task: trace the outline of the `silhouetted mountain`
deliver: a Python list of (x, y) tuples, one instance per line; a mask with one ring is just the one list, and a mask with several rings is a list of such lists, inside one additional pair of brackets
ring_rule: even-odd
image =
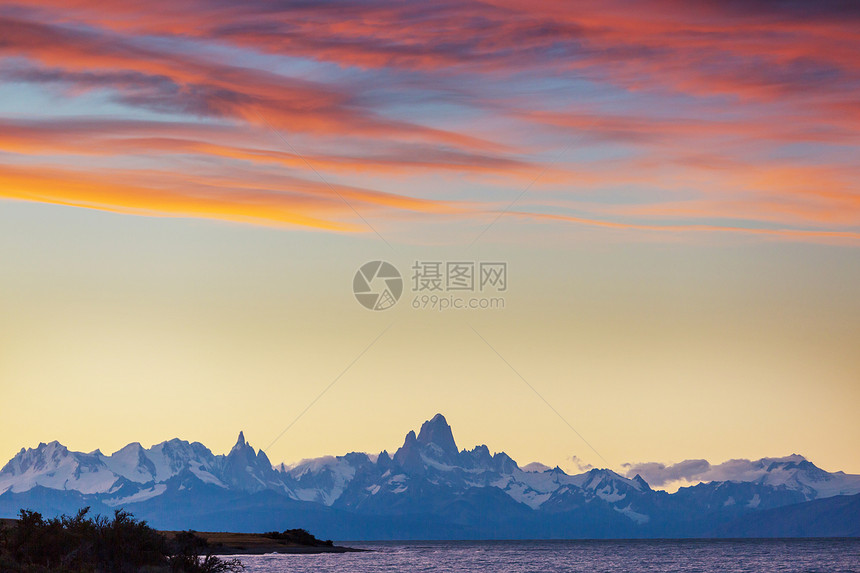
[[(384, 451), (377, 456), (357, 453), (306, 460), (294, 466), (273, 466), (264, 452), (254, 449), (240, 432), (235, 446), (225, 455), (214, 455), (205, 445), (174, 439), (146, 448), (135, 442), (112, 454), (71, 452), (57, 441), (22, 450), (0, 470), (0, 516), (13, 516), (23, 506), (51, 515), (70, 513), (87, 504), (103, 514), (121, 506), (160, 528), (177, 529), (261, 531), (305, 527), (331, 538), (344, 539), (646, 537), (688, 537), (722, 535), (764, 535), (784, 531), (799, 535), (851, 534), (850, 520), (858, 521), (857, 504), (833, 496), (860, 493), (860, 476), (826, 472), (798, 455), (744, 462), (744, 480), (703, 483), (672, 493), (653, 489), (639, 474), (630, 479), (610, 470), (596, 468), (577, 475), (537, 464), (524, 469), (503, 452), (492, 454), (485, 445), (459, 451), (450, 426), (439, 413), (414, 432), (410, 430), (393, 456)], [(824, 524), (832, 513), (831, 526)]]
[(714, 530), (713, 536), (738, 538), (742, 537), (860, 537), (860, 494), (849, 496), (841, 495), (755, 512), (750, 512), (739, 518)]

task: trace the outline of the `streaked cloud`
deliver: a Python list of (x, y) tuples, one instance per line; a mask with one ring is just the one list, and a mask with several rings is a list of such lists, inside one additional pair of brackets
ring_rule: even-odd
[(4, 198), (89, 208), (137, 215), (204, 218), (271, 226), (301, 226), (334, 231), (366, 232), (372, 230), (352, 221), (355, 208), (371, 215), (381, 210), (441, 213), (457, 213), (464, 209), (455, 204), (424, 200), (364, 189), (328, 185), (324, 183), (279, 176), (249, 182), (243, 178), (217, 174), (181, 174), (148, 170), (100, 170), (94, 173), (70, 169), (58, 169), (45, 166), (14, 167), (4, 166), (0, 168), (0, 187)]
[[(860, 12), (845, 3), (684, 3), (673, 0), (645, 0), (632, 11), (627, 3), (493, 2), (324, 2), (214, 4), (195, 1), (136, 3), (42, 0), (0, 3), (0, 74), (5, 90), (22, 99), (31, 93), (74, 109), (34, 115), (11, 99), (0, 102), (0, 172), (7, 183), (0, 196), (159, 216), (199, 216), (258, 224), (300, 225), (348, 232), (366, 229), (355, 212), (371, 212), (381, 226), (408, 211), (426, 214), (426, 224), (473, 217), (479, 224), (528, 187), (527, 201), (510, 208), (511, 215), (552, 224), (625, 229), (632, 232), (727, 232), (786, 240), (855, 242), (860, 234), (860, 104), (855, 97), (860, 85)], [(438, 178), (455, 177), (440, 191)]]
[(594, 466), (586, 462), (574, 454), (573, 456), (571, 456), (569, 461), (581, 472), (585, 472), (591, 470)]
[(623, 464), (626, 470), (626, 476), (631, 478), (638, 474), (644, 478), (651, 486), (660, 487), (673, 482), (682, 481), (691, 482), (706, 474), (713, 468), (707, 460), (701, 459), (690, 459), (674, 464), (667, 465), (659, 462), (650, 462), (634, 464)]
[(795, 463), (806, 461), (803, 456), (794, 454), (789, 456), (774, 458), (763, 458), (758, 460), (734, 459), (718, 464), (712, 464), (704, 459), (689, 459), (673, 464), (665, 464), (657, 462), (649, 462), (632, 464), (628, 463), (623, 465), (626, 477), (633, 477), (637, 474), (641, 475), (649, 484), (655, 487), (661, 487), (672, 484), (690, 485), (695, 483), (717, 481), (754, 481), (763, 476), (772, 464)]

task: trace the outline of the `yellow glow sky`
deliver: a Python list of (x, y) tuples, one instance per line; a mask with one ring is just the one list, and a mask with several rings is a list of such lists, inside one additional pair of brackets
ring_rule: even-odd
[[(240, 429), (256, 448), (265, 447), (386, 327), (391, 327), (267, 453), (275, 463), (322, 455), (398, 448), (406, 432), (438, 412), (446, 414), (461, 448), (485, 443), (494, 451), (505, 450), (522, 464), (535, 460), (576, 472), (573, 455), (591, 464), (618, 468), (624, 462), (776, 456), (799, 452), (826, 469), (860, 473), (856, 451), (860, 430), (854, 411), (860, 397), (860, 303), (856, 294), (860, 279), (855, 249), (836, 246), (706, 240), (694, 245), (666, 241), (629, 243), (610, 230), (590, 236), (559, 225), (554, 242), (503, 218), (492, 229), (494, 245), (387, 246), (375, 237), (279, 230), (205, 221), (156, 219), (7, 201), (0, 205), (0, 349), (0, 375), (3, 397), (0, 419), (0, 458), (8, 459), (21, 447), (57, 439), (74, 450), (112, 452), (133, 440), (148, 445), (174, 437), (203, 442), (217, 453), (230, 449)], [(407, 274), (413, 260), (507, 260), (510, 283), (505, 310), (430, 312), (409, 308), (410, 290), (392, 310), (373, 313), (358, 305), (351, 292), (352, 273), (365, 261), (385, 257)], [(600, 460), (471, 329), (477, 330), (609, 463)], [(526, 239), (515, 245), (503, 239), (514, 231)]]
[[(822, 468), (860, 473), (860, 256), (860, 32), (855, 11), (825, 3), (690, 2), (556, 0), (399, 3), (369, 0), (337, 8), (310, 0), (273, 9), (269, 1), (151, 0), (145, 3), (106, 0), (0, 2), (0, 463), (24, 447), (55, 439), (73, 449), (113, 451), (132, 441), (150, 444), (178, 436), (226, 452), (240, 432), (277, 462), (329, 454), (398, 448), (407, 432), (439, 412), (446, 414), (461, 448), (483, 443), (524, 463), (535, 461), (577, 472), (573, 458), (619, 470), (623, 463), (804, 454)], [(510, 272), (505, 310), (433, 312), (411, 309), (411, 291), (391, 311), (370, 312), (351, 293), (353, 273), (366, 261), (390, 260), (408, 277), (413, 261), (506, 261)], [(280, 440), (272, 441), (345, 369), (343, 376)], [(385, 334), (353, 365), (349, 365), (386, 328)]]

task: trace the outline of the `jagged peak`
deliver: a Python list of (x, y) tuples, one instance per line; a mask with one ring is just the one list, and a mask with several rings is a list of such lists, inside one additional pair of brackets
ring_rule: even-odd
[(178, 438), (172, 438), (153, 445), (151, 449), (154, 450), (160, 450), (166, 453), (173, 451), (184, 445), (189, 445), (189, 442), (187, 442)]
[(272, 465), (268, 457), (262, 449), (260, 449), (257, 453), (257, 458), (261, 463), (265, 463), (269, 465), (270, 466)]
[[(41, 441), (36, 448), (28, 449), (28, 451), (36, 451), (43, 450), (49, 448), (61, 449), (66, 450), (67, 448), (57, 440), (54, 440), (46, 443)], [(24, 451), (24, 448), (21, 449)]]
[(139, 452), (145, 449), (140, 442), (131, 442), (118, 450), (112, 453), (110, 457), (127, 452)]
[(350, 463), (364, 463), (371, 462), (377, 458), (364, 452), (353, 451), (341, 456), (337, 457)]
[[(548, 466), (539, 462), (532, 462), (523, 466), (521, 469), (526, 472), (534, 472), (541, 473), (552, 469)], [(500, 454), (496, 454), (497, 456)]]
[(595, 467), (588, 470), (587, 473), (595, 475), (599, 474), (604, 475), (609, 475), (615, 477), (624, 477), (614, 471), (608, 468), (599, 468)]
[(458, 451), (451, 428), (444, 416), (440, 413), (429, 420), (423, 423), (417, 437), (417, 441), (422, 444), (434, 444), (438, 446), (447, 454), (457, 455)]
[(760, 461), (767, 463), (766, 467), (766, 471), (771, 471), (775, 469), (812, 468), (819, 469), (815, 465), (803, 456), (798, 454), (793, 454), (780, 458), (764, 458)]
[(55, 440), (48, 443), (40, 442), (36, 448), (23, 448), (0, 469), (0, 472), (16, 471), (22, 467), (29, 467), (33, 465), (38, 465), (42, 466), (47, 463), (51, 468), (55, 463), (59, 463), (68, 458), (78, 459), (82, 456), (87, 456), (87, 454), (75, 452), (70, 452), (67, 447)]
[(231, 450), (231, 454), (238, 451), (244, 450), (250, 447), (248, 443), (246, 442), (243, 431), (240, 431), (237, 440), (235, 444)]
[(410, 430), (405, 437), (403, 445), (396, 451), (393, 457), (393, 461), (399, 464), (405, 464), (414, 465), (419, 463), (420, 457), (420, 450), (414, 430)]
[(47, 443), (41, 442), (34, 448), (22, 448), (16, 456), (19, 456), (31, 454), (43, 454), (49, 452), (65, 454), (70, 453), (67, 447), (62, 444), (59, 441), (55, 440)]
[(631, 479), (641, 487), (643, 491), (652, 490), (650, 486), (644, 478), (638, 473)]
[(588, 475), (590, 480), (593, 481), (597, 479), (609, 479), (616, 480), (628, 481), (629, 479), (608, 468), (592, 468), (585, 473)]

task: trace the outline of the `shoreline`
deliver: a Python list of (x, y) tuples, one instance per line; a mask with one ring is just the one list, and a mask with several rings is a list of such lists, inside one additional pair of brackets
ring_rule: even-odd
[[(259, 555), (271, 553), (284, 554), (311, 554), (365, 552), (369, 550), (327, 544), (323, 542), (316, 544), (303, 544), (287, 540), (274, 539), (259, 533), (211, 532), (194, 531), (194, 535), (206, 541), (212, 554), (228, 556), (241, 555)], [(159, 532), (169, 538), (181, 532), (175, 531), (161, 531)]]

